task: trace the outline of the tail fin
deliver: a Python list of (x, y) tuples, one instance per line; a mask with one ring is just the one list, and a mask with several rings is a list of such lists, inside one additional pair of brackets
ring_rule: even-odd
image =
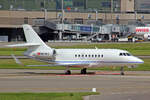
[(27, 43), (36, 43), (45, 44), (40, 38), (30, 25), (26, 24), (22, 26), (24, 27), (23, 28), (26, 39)]
[(27, 43), (25, 44), (32, 44), (32, 45), (35, 44), (39, 44), (39, 46), (35, 47), (37, 46), (33, 46), (33, 47), (31, 45), (30, 47), (29, 49), (33, 49), (34, 48), (35, 51), (35, 49), (38, 50), (36, 49), (40, 50), (47, 49), (52, 49), (46, 45), (41, 39), (38, 35), (33, 29), (30, 25), (26, 24), (24, 24), (23, 27), (24, 32), (26, 40)]
[(9, 47), (28, 47), (28, 49), (25, 53), (24, 51), (24, 55), (31, 56), (33, 52), (37, 52), (48, 51), (52, 51), (52, 48), (51, 48), (44, 43), (38, 35), (33, 29), (30, 25), (25, 24), (24, 26), (23, 24), (23, 28), (25, 36), (27, 43), (21, 44), (7, 45)]
[[(7, 45), (9, 47), (20, 47), (24, 46), (28, 47), (28, 50), (24, 52), (24, 55), (32, 58), (36, 58), (40, 60), (41, 58), (42, 60), (40, 61), (44, 61), (45, 59), (54, 60), (55, 58), (56, 51), (52, 48), (46, 45), (41, 39), (38, 35), (32, 28), (31, 26), (26, 24), (27, 25), (23, 25), (23, 28), (25, 36), (27, 43), (21, 44)], [(21, 64), (21, 62), (19, 62), (19, 61), (16, 57), (12, 55), (16, 62), (16, 63)], [(48, 56), (44, 56), (46, 55), (43, 56), (43, 53), (46, 54), (48, 54)], [(42, 55), (40, 55), (41, 53)]]
[(44, 47), (49, 48), (41, 39), (38, 35), (33, 29), (30, 25), (26, 24), (22, 26), (24, 27), (23, 28), (25, 36), (27, 43), (22, 44), (8, 45), (6, 46), (11, 47), (23, 47), (21, 46), (30, 47), (40, 46)]

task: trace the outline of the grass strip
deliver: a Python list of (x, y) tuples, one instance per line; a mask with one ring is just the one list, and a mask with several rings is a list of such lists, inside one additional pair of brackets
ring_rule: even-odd
[(100, 94), (96, 92), (97, 93), (89, 92), (80, 92), (76, 93), (0, 93), (0, 100), (82, 100), (83, 95), (84, 96), (91, 95), (96, 95)]
[[(133, 54), (134, 55), (150, 55), (150, 43), (109, 43), (107, 44), (87, 44), (68, 46), (52, 46), (52, 48), (60, 49), (63, 48), (77, 49), (81, 48), (81, 49), (85, 48), (90, 49), (95, 49), (95, 47), (99, 48), (100, 49), (104, 49), (102, 48), (107, 49), (119, 49), (126, 50)], [(0, 56), (5, 55), (9, 55), (13, 54), (18, 55), (23, 55), (23, 53), (26, 49), (27, 51), (27, 48), (0, 48)]]

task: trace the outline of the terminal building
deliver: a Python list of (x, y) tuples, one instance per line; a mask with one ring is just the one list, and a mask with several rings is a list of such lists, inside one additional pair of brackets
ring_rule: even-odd
[(25, 41), (24, 36), (21, 24), (28, 24), (32, 25), (37, 32), (42, 38), (44, 41), (55, 40), (70, 40), (74, 39), (83, 40), (90, 40), (95, 38), (95, 37), (104, 39), (109, 40), (115, 35), (116, 36), (128, 36), (128, 33), (134, 33), (134, 29), (136, 25), (144, 25), (150, 23), (150, 0), (1, 0), (0, 3), (0, 41)]

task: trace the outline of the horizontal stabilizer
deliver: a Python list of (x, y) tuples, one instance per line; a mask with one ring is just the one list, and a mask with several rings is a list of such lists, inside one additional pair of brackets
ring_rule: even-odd
[(42, 44), (38, 43), (26, 43), (22, 44), (18, 44), (10, 45), (5, 45), (8, 47), (27, 47), (36, 46), (40, 46)]
[(11, 55), (17, 64), (22, 65), (24, 65), (19, 61), (21, 60), (17, 59), (15, 55), (13, 54)]

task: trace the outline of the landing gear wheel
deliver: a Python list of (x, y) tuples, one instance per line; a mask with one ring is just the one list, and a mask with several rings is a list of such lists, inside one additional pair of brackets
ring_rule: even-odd
[(121, 67), (121, 73), (119, 74), (124, 75), (125, 75), (124, 72), (124, 67)]
[(124, 72), (121, 72), (121, 75), (125, 75)]
[(86, 69), (88, 68), (84, 68), (81, 70), (81, 74), (87, 74), (87, 73)]
[(64, 73), (67, 75), (71, 75), (71, 71), (69, 70), (68, 70)]

